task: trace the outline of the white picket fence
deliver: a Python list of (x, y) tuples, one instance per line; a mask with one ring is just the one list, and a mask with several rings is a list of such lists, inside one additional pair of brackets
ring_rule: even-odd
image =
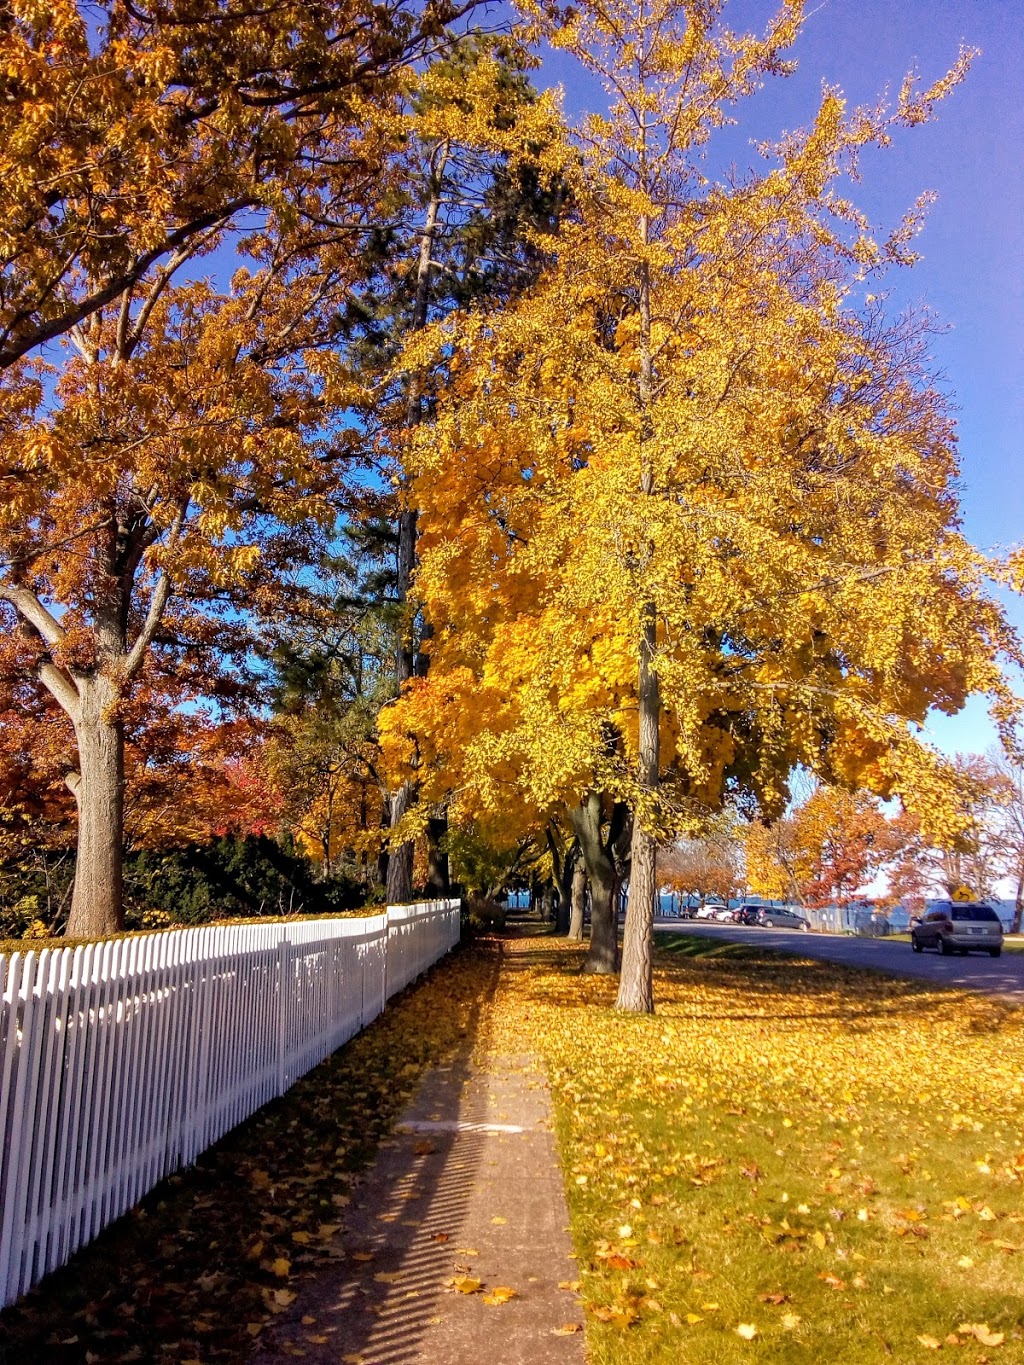
[(383, 1011), (386, 1001), (452, 948), (459, 939), (459, 902), (454, 900), (390, 908), (372, 917), (186, 929), (62, 949), (0, 955), (0, 1307), (8, 1305), (133, 1205), (163, 1177), (195, 1160), (197, 1155), (316, 1065)]

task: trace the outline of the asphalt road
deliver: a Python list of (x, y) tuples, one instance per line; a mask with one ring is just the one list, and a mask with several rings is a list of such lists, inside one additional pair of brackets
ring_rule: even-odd
[(983, 954), (944, 957), (934, 950), (915, 954), (908, 942), (892, 942), (880, 939), (810, 933), (797, 930), (769, 929), (683, 920), (657, 920), (656, 931), (673, 931), (729, 941), (747, 942), (804, 956), (837, 962), (850, 967), (875, 969), (895, 975), (927, 980), (1012, 998), (1024, 1004), (1024, 952), (1006, 951), (997, 960)]

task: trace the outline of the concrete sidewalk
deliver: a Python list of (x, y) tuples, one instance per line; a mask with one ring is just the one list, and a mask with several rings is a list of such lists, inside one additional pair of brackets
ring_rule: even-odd
[(334, 1365), (427, 1365), (583, 1365), (582, 1307), (571, 1289), (558, 1287), (578, 1278), (568, 1233), (568, 1215), (551, 1125), (551, 1112), (544, 1074), (531, 1058), (490, 1057), (480, 1064), (467, 1055), (459, 1063), (430, 1073), (395, 1134), (354, 1189), (332, 1248), (337, 1267), (315, 1275), (261, 1338), (255, 1358), (262, 1363), (298, 1357)]

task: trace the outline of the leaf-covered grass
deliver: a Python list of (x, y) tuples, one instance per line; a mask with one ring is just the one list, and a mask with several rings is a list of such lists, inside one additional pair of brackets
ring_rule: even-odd
[(918, 1362), (940, 1348), (965, 1361), (1024, 1360), (1024, 1319), (1019, 1288), (1024, 1259), (1024, 1015), (994, 1000), (740, 946), (679, 939), (658, 955), (656, 1017), (638, 1019), (613, 1012), (614, 982), (576, 974), (569, 950), (536, 955), (521, 979), (515, 1003), (502, 991), (499, 1017), (520, 1034), (527, 1026), (548, 1060), (588, 1320), (591, 1365), (757, 1362)]
[(246, 1359), (265, 1324), (292, 1301), (298, 1284), (328, 1261), (345, 1260), (343, 1225), (350, 1183), (402, 1112), (425, 1070), (483, 1039), (494, 981), (495, 958), (461, 952), (391, 1003), (384, 1015), (322, 1065), (199, 1158), (195, 1166), (162, 1182), (142, 1203), (0, 1317), (0, 1364), (8, 1365), (96, 1365), (132, 1361), (169, 1365), (188, 1360), (237, 1362)]

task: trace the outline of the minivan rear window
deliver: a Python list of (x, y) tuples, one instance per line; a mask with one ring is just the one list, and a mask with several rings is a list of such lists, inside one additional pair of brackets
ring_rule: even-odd
[(999, 916), (988, 906), (968, 904), (957, 904), (952, 906), (952, 917), (953, 921), (999, 922)]

